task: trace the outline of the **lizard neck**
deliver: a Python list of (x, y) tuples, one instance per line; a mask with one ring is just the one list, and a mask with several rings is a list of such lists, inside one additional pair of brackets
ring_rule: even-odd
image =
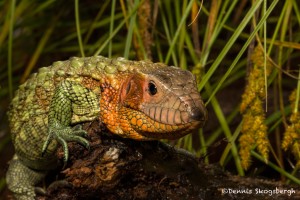
[(124, 79), (125, 73), (122, 78), (122, 76), (117, 77), (118, 81), (123, 79), (125, 81), (120, 81), (121, 84), (114, 84), (110, 81), (115, 81), (116, 77), (115, 76), (112, 80), (108, 79), (104, 79), (106, 80), (102, 82), (101, 87), (100, 109), (100, 121), (103, 122), (110, 131), (118, 135), (123, 135), (124, 131), (120, 128), (120, 122), (121, 124), (119, 117), (120, 99), (121, 99), (122, 88), (125, 82), (127, 82), (128, 78)]

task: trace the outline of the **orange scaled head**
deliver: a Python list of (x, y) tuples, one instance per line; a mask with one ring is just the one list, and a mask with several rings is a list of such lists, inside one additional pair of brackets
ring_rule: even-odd
[[(126, 72), (123, 76), (118, 76), (119, 80), (123, 79), (122, 84), (118, 93), (112, 94), (112, 90), (108, 89), (102, 93), (100, 105), (102, 107), (106, 103), (105, 109), (101, 108), (101, 118), (110, 130), (114, 133), (125, 137), (142, 140), (153, 139), (177, 139), (191, 132), (192, 130), (203, 126), (207, 118), (207, 112), (197, 88), (195, 78), (191, 72), (179, 69), (180, 68), (170, 67), (157, 63), (150, 67), (143, 66), (134, 69), (131, 73)], [(109, 101), (111, 105), (108, 105), (107, 98), (110, 98)], [(107, 96), (114, 95), (111, 97)]]

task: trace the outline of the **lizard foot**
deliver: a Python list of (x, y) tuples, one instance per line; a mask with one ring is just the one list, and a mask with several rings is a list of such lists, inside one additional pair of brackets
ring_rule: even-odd
[(38, 171), (31, 169), (26, 166), (20, 161), (16, 155), (15, 155), (13, 159), (9, 162), (9, 166), (8, 171), (6, 176), (6, 180), (8, 187), (13, 193), (16, 198), (16, 199), (23, 200), (34, 200), (36, 196), (35, 191), (35, 185), (41, 181), (45, 176), (46, 175), (46, 171)]
[(89, 144), (88, 140), (83, 137), (88, 137), (88, 133), (84, 130), (82, 130), (82, 126), (81, 125), (77, 125), (71, 128), (72, 127), (67, 127), (62, 125), (58, 123), (57, 123), (53, 126), (49, 126), (48, 135), (48, 136), (43, 146), (42, 150), (42, 154), (43, 156), (52, 140), (53, 139), (54, 139), (62, 145), (64, 154), (64, 163), (66, 164), (67, 161), (69, 157), (69, 152), (67, 144), (67, 142), (76, 142), (82, 145), (86, 148), (89, 149)]

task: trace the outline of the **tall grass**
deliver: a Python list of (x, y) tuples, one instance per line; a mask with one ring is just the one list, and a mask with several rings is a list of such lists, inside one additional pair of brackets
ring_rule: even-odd
[[(299, 184), (299, 179), (291, 174), (295, 168), (290, 163), (294, 163), (294, 157), (281, 149), (281, 139), (288, 123), (287, 119), (291, 111), (287, 96), (298, 86), (299, 92), (299, 59), (300, 21), (299, 2), (295, 0), (285, 1), (274, 0), (270, 1), (265, 0), (245, 1), (230, 0), (218, 1), (185, 0), (179, 1), (166, 0), (98, 1), (63, 1), (50, 0), (40, 1), (35, 0), (9, 1), (0, 1), (0, 35), (1, 87), (0, 94), (1, 98), (11, 97), (13, 92), (21, 82), (25, 81), (32, 72), (36, 71), (38, 67), (50, 65), (53, 61), (66, 59), (72, 56), (82, 56), (101, 55), (111, 57), (122, 56), (131, 59), (151, 59), (155, 61), (177, 66), (192, 71), (198, 80), (198, 87), (210, 112), (211, 117), (206, 127), (195, 134), (191, 134), (177, 141), (176, 144), (205, 158), (205, 163), (219, 162), (223, 167), (241, 175), (253, 172), (256, 167), (263, 169), (267, 165), (277, 173)], [(253, 47), (259, 45), (264, 49), (265, 67), (267, 61), (273, 62), (273, 69), (271, 76), (265, 76), (265, 86), (268, 97), (265, 102), (266, 120), (271, 147), (270, 161), (266, 163), (254, 148), (251, 152), (253, 163), (252, 167), (247, 172), (242, 168), (238, 140), (241, 134), (242, 122), (239, 107), (242, 94), (248, 75), (252, 68), (252, 64), (249, 58), (253, 52)], [(227, 92), (234, 90), (236, 101), (225, 102)], [(299, 95), (298, 91), (296, 101), (298, 106)]]

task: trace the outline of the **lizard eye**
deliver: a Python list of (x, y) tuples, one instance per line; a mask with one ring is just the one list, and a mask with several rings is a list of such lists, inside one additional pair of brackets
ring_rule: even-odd
[(157, 93), (157, 89), (156, 85), (152, 82), (149, 82), (148, 86), (148, 90), (149, 94), (153, 96), (154, 95)]

